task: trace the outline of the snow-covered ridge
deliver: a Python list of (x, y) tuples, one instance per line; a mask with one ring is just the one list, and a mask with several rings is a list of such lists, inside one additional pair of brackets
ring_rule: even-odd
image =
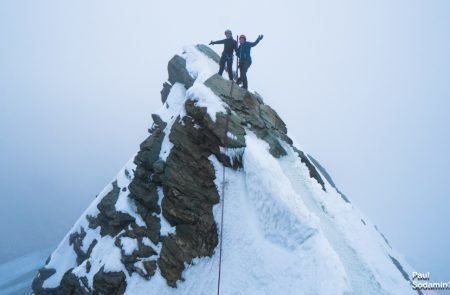
[[(218, 264), (218, 230), (223, 226), (222, 294), (413, 294), (408, 282), (393, 259), (409, 274), (411, 269), (401, 256), (388, 245), (367, 217), (342, 196), (329, 176), (304, 153), (294, 148), (281, 118), (255, 95), (237, 87), (229, 98), (230, 82), (217, 76), (217, 57), (204, 46), (188, 46), (169, 62), (169, 82), (164, 86), (167, 91), (163, 105), (155, 114), (150, 136), (141, 144), (140, 149), (84, 212), (54, 252), (33, 283), (35, 294), (49, 294), (56, 290), (66, 294), (99, 292), (121, 294), (177, 294), (212, 294), (216, 292)], [(220, 224), (222, 199), (226, 198), (224, 224)], [(225, 196), (221, 195), (221, 186), (225, 184)], [(220, 183), (225, 170), (225, 183)]]

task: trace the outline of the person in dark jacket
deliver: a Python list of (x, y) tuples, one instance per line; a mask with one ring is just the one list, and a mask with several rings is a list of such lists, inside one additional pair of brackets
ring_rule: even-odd
[(232, 68), (233, 60), (233, 55), (236, 50), (237, 52), (237, 41), (233, 39), (231, 30), (226, 30), (225, 33), (226, 38), (222, 40), (216, 41), (212, 41), (208, 44), (211, 45), (220, 44), (224, 44), (224, 49), (221, 56), (219, 64), (219, 70), (218, 75), (222, 75), (223, 72), (225, 67), (225, 63), (227, 66), (227, 70), (229, 78), (231, 81), (233, 78)]
[(255, 42), (252, 42), (246, 41), (246, 36), (242, 34), (239, 38), (239, 43), (240, 43), (239, 47), (237, 51), (237, 55), (239, 58), (239, 62), (240, 76), (237, 82), (239, 84), (243, 84), (243, 89), (248, 89), (248, 85), (247, 74), (248, 68), (252, 65), (252, 61), (250, 53), (251, 52), (251, 48), (255, 46), (263, 39), (263, 35), (259, 35)]

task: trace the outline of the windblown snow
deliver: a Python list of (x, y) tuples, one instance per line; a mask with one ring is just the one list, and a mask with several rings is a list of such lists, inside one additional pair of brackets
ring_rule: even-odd
[[(221, 294), (381, 294), (415, 294), (390, 257), (395, 257), (409, 274), (411, 270), (406, 261), (385, 242), (368, 218), (350, 203), (344, 201), (332, 184), (325, 182), (325, 192), (319, 183), (309, 176), (309, 170), (290, 146), (284, 143), (287, 155), (277, 159), (270, 154), (268, 144), (246, 129), (246, 147), (241, 149), (230, 149), (221, 151), (232, 158), (241, 158), (244, 168), (239, 170), (225, 169), (214, 155), (209, 158), (215, 168), (218, 191), (225, 185), (225, 195), (221, 195), (221, 202), (214, 207), (214, 217), (220, 228), (222, 206), (224, 206), (223, 243)], [(57, 287), (66, 270), (73, 268), (73, 274), (87, 277), (89, 286), (93, 285), (93, 274), (102, 267), (107, 271), (123, 271), (126, 275), (127, 288), (125, 294), (156, 294), (163, 295), (200, 294), (215, 294), (217, 289), (219, 258), (218, 247), (212, 258), (197, 258), (183, 273), (184, 281), (179, 282), (177, 288), (169, 287), (159, 271), (148, 281), (135, 273), (129, 276), (120, 260), (121, 254), (112, 237), (106, 235), (102, 238), (98, 230), (89, 229), (86, 215), (94, 216), (98, 214), (97, 204), (112, 188), (111, 183), (96, 198), (53, 253), (48, 267), (56, 269), (56, 273), (46, 280), (43, 286), (47, 288)], [(197, 105), (206, 107), (209, 115), (214, 121), (216, 112), (226, 112), (224, 102), (202, 83), (217, 71), (217, 64), (193, 46), (185, 47), (182, 57), (186, 59), (186, 67), (196, 82), (187, 92), (181, 84), (174, 84), (166, 102), (157, 113), (167, 124), (165, 132), (169, 133), (177, 115), (185, 116), (184, 101), (195, 97)], [(144, 224), (133, 201), (128, 198), (125, 189), (133, 178), (134, 165), (131, 159), (114, 179), (121, 190), (115, 210), (125, 212), (136, 218), (138, 224)], [(83, 245), (86, 251), (94, 237), (98, 242), (91, 254), (91, 271), (87, 273), (84, 263), (77, 267), (75, 250), (69, 245), (69, 234), (79, 231), (80, 227), (88, 228)], [(165, 136), (159, 157), (165, 160), (172, 147), (169, 136)], [(124, 237), (120, 240), (126, 252), (130, 253), (137, 247), (136, 240)], [(161, 235), (173, 232), (174, 228), (160, 215), (162, 222)], [(158, 248), (147, 238), (144, 242)], [(225, 170), (225, 184), (221, 182)], [(164, 194), (160, 189), (160, 201)], [(230, 132), (227, 137), (234, 138)]]

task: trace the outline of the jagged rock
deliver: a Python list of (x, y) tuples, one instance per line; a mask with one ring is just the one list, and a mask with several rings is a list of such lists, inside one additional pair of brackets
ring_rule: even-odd
[[(210, 132), (214, 133), (214, 138), (209, 138), (207, 139), (218, 140), (217, 144), (221, 146), (226, 146), (230, 148), (238, 148), (245, 147), (245, 131), (236, 115), (217, 113), (214, 121), (207, 114), (206, 108), (202, 107), (197, 107), (194, 100), (187, 100), (185, 104), (187, 114), (191, 116), (198, 122), (203, 126)], [(227, 118), (228, 120), (228, 132), (234, 135), (237, 138), (227, 138), (225, 143), (226, 132), (227, 128)]]
[(164, 173), (165, 167), (165, 162), (162, 160), (158, 160), (156, 161), (155, 161), (153, 165), (153, 169), (155, 173), (160, 173), (158, 174)]
[(275, 129), (280, 131), (285, 134), (287, 133), (287, 129), (285, 124), (278, 115), (270, 106), (262, 104), (260, 104), (260, 114), (262, 118), (267, 124), (269, 128)]
[[(57, 295), (57, 288), (53, 288), (51, 289), (47, 288), (43, 288), (43, 284), (45, 280), (46, 280), (54, 274), (56, 273), (56, 270), (52, 268), (48, 268), (44, 267), (38, 270), (38, 274), (34, 279), (32, 283), (32, 287), (33, 291), (36, 295)], [(45, 263), (48, 264), (48, 261)]]
[(61, 281), (60, 287), (58, 290), (58, 295), (68, 294), (73, 295), (87, 295), (91, 294), (86, 277), (80, 278), (78, 278), (75, 274), (71, 273), (72, 269), (71, 269), (65, 273)]
[(146, 169), (151, 169), (153, 164), (159, 157), (159, 153), (161, 149), (161, 145), (165, 135), (162, 128), (158, 127), (140, 146), (140, 150), (134, 160), (134, 162), (137, 166), (138, 170), (141, 166)]
[(166, 165), (164, 161), (160, 159), (154, 162), (153, 167), (154, 174), (152, 176), (152, 182), (159, 186), (161, 186), (165, 179), (164, 171), (165, 169), (165, 165)]
[(161, 95), (161, 100), (163, 104), (165, 103), (172, 87), (173, 86), (166, 82), (164, 83), (163, 84), (163, 88), (160, 93)]
[(190, 88), (193, 84), (194, 80), (190, 75), (186, 68), (186, 60), (182, 57), (178, 55), (176, 55), (169, 61), (168, 68), (169, 77), (169, 81), (173, 86), (175, 83), (179, 83), (184, 84), (185, 88)]
[(325, 184), (322, 178), (318, 172), (316, 168), (310, 161), (303, 151), (301, 151), (294, 147), (294, 151), (297, 153), (300, 158), (302, 163), (304, 163), (307, 167), (310, 173), (310, 177), (316, 179), (317, 182), (321, 185), (323, 190), (326, 191)]
[(117, 184), (117, 180), (112, 183), (113, 189), (101, 200), (97, 206), (100, 212), (96, 217), (88, 216), (89, 222), (89, 227), (94, 229), (100, 226), (100, 234), (103, 236), (107, 235), (114, 236), (118, 234), (121, 230), (129, 224), (134, 221), (134, 218), (128, 214), (121, 212), (116, 211), (115, 207), (120, 191), (120, 189)]
[(159, 217), (155, 216), (153, 211), (149, 210), (143, 206), (139, 206), (137, 209), (139, 214), (140, 214), (143, 219), (147, 228), (143, 229), (140, 227), (133, 227), (133, 230), (138, 230), (138, 228), (141, 228), (144, 233), (152, 242), (157, 243), (159, 242), (160, 238), (160, 232), (161, 226)]
[(234, 109), (243, 109), (242, 103), (245, 96), (254, 96), (251, 93), (235, 84), (231, 94), (232, 82), (229, 80), (224, 79), (220, 75), (216, 74), (206, 80), (204, 84), (211, 89), (214, 93), (220, 97), (230, 99), (230, 93), (235, 101), (228, 100), (226, 101), (229, 106)]
[(214, 183), (215, 175), (214, 169), (208, 158), (211, 154), (211, 150), (218, 149), (219, 138), (214, 139), (218, 146), (214, 146), (214, 141), (210, 140), (205, 142), (204, 134), (201, 130), (194, 127), (195, 123), (194, 121), (186, 117), (183, 125), (179, 120), (174, 123), (169, 138), (174, 145), (166, 162), (165, 174), (166, 180), (163, 186), (165, 194), (168, 188), (174, 188), (186, 194), (192, 194), (194, 199), (190, 200), (190, 202), (197, 199), (204, 204), (215, 204), (220, 200)]
[(268, 143), (270, 148), (269, 151), (274, 157), (279, 158), (279, 157), (287, 155), (287, 153), (280, 143), (277, 137), (273, 133), (266, 129), (255, 129), (253, 130), (258, 137), (262, 139)]
[(95, 290), (93, 294), (114, 294), (120, 295), (125, 293), (126, 287), (125, 274), (122, 272), (105, 272), (103, 266), (94, 276), (94, 280), (93, 285)]
[(198, 121), (195, 117), (184, 117), (182, 123), (180, 118), (173, 124), (170, 134), (170, 141), (174, 144), (166, 162), (165, 179), (163, 183), (164, 197), (162, 201), (162, 213), (172, 226), (176, 226), (176, 233), (162, 238), (162, 248), (158, 262), (162, 274), (171, 286), (175, 286), (177, 280), (181, 279), (181, 275), (185, 262), (190, 263), (194, 257), (211, 256), (217, 243), (217, 230), (211, 207), (219, 201), (219, 196), (214, 182), (215, 176), (215, 171), (208, 158), (213, 152), (219, 152), (221, 140), (213, 130), (207, 128), (204, 115)]
[[(147, 181), (134, 181), (129, 185), (130, 193), (130, 198), (132, 198), (139, 202), (143, 206), (152, 212), (156, 212), (159, 213), (158, 197), (156, 184), (150, 181), (151, 179)], [(135, 178), (138, 179), (140, 178)]]
[(320, 172), (325, 178), (332, 187), (336, 189), (336, 190), (344, 201), (350, 204), (351, 203), (350, 201), (345, 194), (344, 194), (338, 189), (333, 180), (329, 174), (323, 166), (314, 158), (310, 155), (308, 155), (308, 156), (311, 161), (317, 168)]
[(184, 253), (177, 243), (177, 239), (172, 233), (170, 236), (164, 237), (162, 241), (163, 245), (160, 255), (157, 262), (159, 267), (161, 271), (161, 275), (167, 280), (168, 285), (172, 287), (176, 287), (176, 282), (181, 278), (181, 274), (185, 267), (184, 264), (185, 259), (183, 255)]
[(255, 95), (257, 99), (260, 104), (264, 104), (264, 100), (262, 96), (257, 92), (255, 90), (254, 95)]
[(145, 269), (147, 273), (146, 275), (147, 277), (151, 277), (155, 274), (157, 267), (157, 262), (155, 261), (144, 261), (143, 264)]
[(85, 260), (89, 257), (93, 249), (97, 243), (96, 239), (93, 240), (89, 246), (87, 251), (85, 253), (82, 249), (83, 245), (83, 241), (86, 235), (86, 233), (83, 227), (82, 226), (80, 232), (76, 232), (72, 233), (69, 237), (69, 244), (73, 246), (74, 252), (76, 253), (77, 257), (77, 264), (79, 265)]
[(151, 115), (154, 122), (161, 130), (165, 128), (167, 124), (167, 123), (162, 120), (157, 114), (153, 114)]
[[(138, 267), (134, 264), (141, 259), (150, 257), (158, 254), (152, 247), (145, 245), (142, 241), (142, 236), (136, 235), (131, 231), (126, 232), (126, 233), (119, 236), (115, 239), (115, 245), (121, 249), (121, 257), (122, 255), (121, 261), (124, 265), (130, 276), (134, 271), (140, 275), (145, 278), (148, 278), (148, 274), (144, 272), (141, 268)], [(122, 247), (122, 242), (121, 240), (123, 237), (136, 239), (138, 247), (130, 254), (127, 254)]]
[(86, 233), (83, 227), (81, 227), (81, 231), (79, 232), (72, 233), (69, 237), (69, 244), (72, 245), (74, 250), (77, 255), (77, 264), (79, 265), (86, 259), (85, 255), (87, 254), (81, 249), (83, 245), (83, 240), (86, 235)]
[(137, 166), (134, 178), (128, 187), (130, 192), (129, 197), (135, 200), (145, 208), (145, 210), (139, 213), (151, 214), (152, 212), (159, 213), (160, 209), (158, 203), (157, 189), (156, 184), (152, 183), (153, 164), (158, 159), (164, 134), (161, 127), (159, 127), (140, 145), (140, 150), (134, 160)]
[(292, 144), (292, 140), (287, 135), (286, 125), (276, 113), (269, 106), (262, 104), (262, 100), (255, 95), (237, 86), (233, 86), (233, 92), (229, 93), (233, 82), (225, 80), (220, 76), (216, 74), (209, 78), (205, 83), (213, 92), (224, 100), (237, 115), (232, 119), (233, 123), (232, 126), (247, 126), (260, 138), (266, 141), (270, 147), (270, 152), (273, 156), (278, 158), (287, 154), (283, 147), (279, 142), (279, 139), (286, 141), (288, 144)]

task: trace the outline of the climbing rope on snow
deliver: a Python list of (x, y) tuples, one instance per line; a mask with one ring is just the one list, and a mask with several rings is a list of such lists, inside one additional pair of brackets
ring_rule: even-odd
[[(231, 114), (230, 110), (227, 110), (226, 121), (223, 140), (224, 147), (224, 151), (222, 163), (223, 168), (222, 175), (222, 195), (221, 218), (219, 244), (220, 244), (219, 249), (219, 269), (218, 276), (217, 295), (220, 295), (221, 271), (222, 263), (222, 254), (223, 250), (222, 246), (223, 238), (224, 213), (225, 203), (225, 183), (226, 179), (225, 174), (226, 170), (225, 163), (227, 151), (228, 147), (227, 146), (228, 131), (229, 123), (229, 118)], [(233, 100), (233, 90), (235, 82), (233, 78), (230, 89), (230, 93), (229, 98)], [(239, 58), (237, 57), (236, 69), (236, 73), (238, 73), (238, 68)]]
[[(229, 115), (227, 115), (226, 122), (224, 141), (225, 149), (225, 155), (223, 155), (223, 161), (222, 166), (223, 164), (222, 179), (222, 199), (221, 214), (220, 235), (220, 239), (219, 244), (220, 242), (219, 253), (219, 271), (218, 276), (217, 295), (221, 294), (220, 293), (221, 271), (222, 261), (222, 254), (223, 250), (222, 246), (223, 242), (223, 230), (224, 218), (225, 196), (225, 171), (226, 171), (224, 162), (226, 158), (226, 149), (227, 151), (226, 143), (226, 139), (228, 131)], [(233, 83), (234, 85), (234, 80)]]

